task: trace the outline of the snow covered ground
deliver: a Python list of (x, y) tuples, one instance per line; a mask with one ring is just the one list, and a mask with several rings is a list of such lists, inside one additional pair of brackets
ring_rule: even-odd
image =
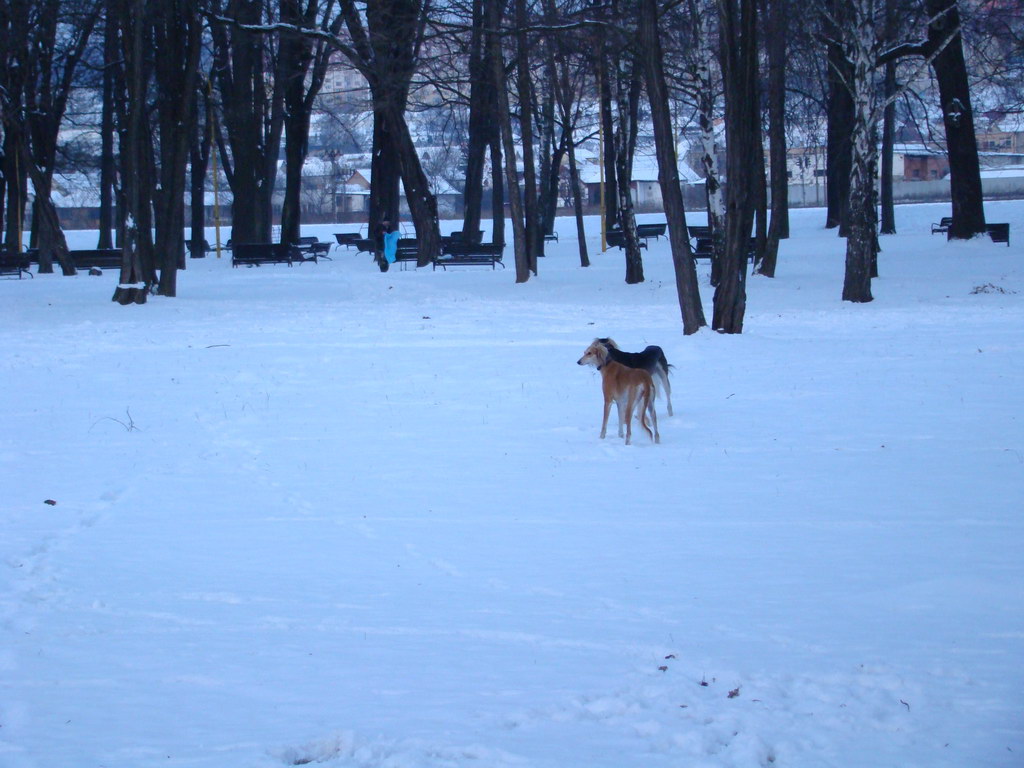
[[(822, 228), (822, 210), (797, 210), (775, 279), (751, 278), (745, 333), (682, 335), (667, 242), (660, 239), (644, 255), (647, 282), (627, 287), (620, 251), (599, 254), (592, 221), (591, 269), (579, 268), (574, 222), (564, 219), (535, 280), (516, 286), (512, 268), (378, 272), (367, 256), (339, 250), (321, 264), (232, 269), (228, 259), (191, 260), (179, 280), (179, 297), (126, 308), (110, 302), (117, 275), (0, 280), (0, 341), (3, 390), (0, 442), (0, 766), (7, 768), (266, 768), (313, 763), (342, 768), (596, 768), (1021, 766), (1024, 748), (1024, 201), (989, 203), (988, 220), (1012, 223), (1010, 248), (980, 240), (952, 244), (927, 232), (948, 206), (899, 207), (897, 236), (886, 237), (871, 305), (841, 303), (844, 242)], [(575, 363), (590, 339), (606, 334), (629, 350), (660, 343), (673, 365), (674, 419), (659, 405), (662, 445), (598, 438), (601, 404), (598, 373)], [(72, 246), (92, 247), (93, 233), (72, 233)], [(706, 314), (713, 295), (700, 265)], [(324, 239), (343, 227), (309, 227)]]

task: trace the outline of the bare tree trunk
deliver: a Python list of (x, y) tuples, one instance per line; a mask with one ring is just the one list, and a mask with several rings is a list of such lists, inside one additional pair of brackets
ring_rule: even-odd
[(719, 0), (719, 12), (721, 43), (720, 52), (726, 99), (727, 188), (726, 227), (721, 280), (715, 291), (712, 328), (727, 333), (742, 333), (746, 299), (746, 264), (750, 236), (756, 205), (757, 146), (760, 142), (760, 127), (757, 92), (758, 67), (756, 0)]
[(616, 168), (615, 133), (611, 92), (609, 82), (612, 75), (608, 66), (608, 59), (599, 45), (595, 64), (599, 82), (599, 116), (603, 146), (602, 158), (605, 190), (602, 215), (605, 230), (619, 227), (617, 195), (614, 191), (618, 188)]
[[(883, 96), (885, 105), (882, 120), (881, 171), (879, 183), (881, 214), (881, 234), (895, 234), (896, 230), (893, 191), (893, 156), (895, 121), (896, 61), (888, 61), (885, 65), (883, 83)], [(885, 0), (885, 40), (888, 45), (894, 44), (897, 26), (895, 0)]]
[(636, 284), (644, 281), (643, 264), (636, 227), (635, 213), (632, 199), (629, 143), (630, 133), (630, 112), (628, 98), (628, 93), (623, 93), (619, 86), (618, 77), (612, 76), (612, 93), (613, 103), (616, 107), (616, 117), (615, 132), (613, 144), (616, 174), (617, 213), (623, 235), (626, 268), (625, 279), (626, 284)]
[(192, 139), (190, 147), (190, 190), (192, 255), (197, 258), (205, 256), (204, 248), (205, 234), (205, 182), (212, 145), (212, 106), (206, 98), (204, 99), (204, 111), (205, 119), (201, 121), (197, 118), (193, 123)]
[(943, 46), (932, 62), (939, 88), (950, 168), (950, 180), (953, 221), (947, 233), (948, 239), (966, 239), (985, 232), (985, 220), (983, 198), (970, 92), (960, 31), (960, 18), (956, 0), (926, 0), (926, 7), (931, 19), (928, 29), (928, 42), (933, 49)]
[(890, 100), (895, 92), (895, 62), (890, 62), (885, 65), (884, 92), (887, 101), (883, 114), (883, 123), (881, 153), (880, 195), (881, 217), (881, 234), (896, 234), (895, 211), (893, 192), (893, 161), (895, 122), (895, 104)]
[[(701, 165), (705, 180), (705, 190), (707, 201), (707, 218), (712, 240), (710, 283), (714, 287), (720, 283), (726, 209), (724, 192), (715, 144), (714, 119), (714, 85), (710, 62), (712, 46), (712, 13), (705, 12), (700, 16), (697, 26), (695, 46), (707, 55), (697, 55), (693, 69), (697, 94), (698, 116), (701, 134)], [(691, 13), (698, 13), (695, 6)]]
[(115, 133), (114, 116), (115, 83), (120, 79), (115, 70), (120, 68), (116, 24), (108, 9), (105, 20), (103, 47), (104, 63), (102, 84), (103, 92), (100, 137), (101, 146), (100, 167), (100, 186), (99, 231), (97, 248), (112, 248), (114, 244), (112, 235), (115, 221), (114, 200), (114, 190), (116, 182), (116, 162), (114, 154), (114, 137)]
[[(527, 282), (531, 274), (527, 240), (527, 230), (524, 220), (523, 203), (520, 190), (516, 165), (515, 146), (511, 123), (511, 113), (505, 81), (505, 70), (500, 37), (494, 34), (490, 41), (492, 74), (496, 97), (503, 149), (506, 187), (509, 201), (512, 224), (516, 273), (516, 283)], [(490, 29), (499, 29), (501, 24), (501, 0), (487, 0), (487, 24)]]
[(31, 157), (23, 142), (19, 148), (19, 158), (27, 169), (37, 195), (33, 209), (35, 222), (34, 223), (40, 260), (39, 273), (52, 273), (54, 260), (61, 265), (63, 275), (68, 276), (76, 274), (75, 266), (69, 257), (69, 252), (65, 236), (61, 227), (57, 210), (51, 199), (49, 177), (41, 171)]
[(529, 269), (533, 274), (537, 274), (538, 245), (542, 239), (534, 145), (534, 123), (531, 63), (527, 29), (529, 22), (526, 0), (515, 0), (516, 48), (516, 61), (521, 143), (523, 166), (523, 188), (526, 246)]
[(851, 75), (848, 62), (841, 47), (842, 28), (849, 13), (846, 0), (828, 0), (828, 11), (825, 15), (826, 32), (828, 39), (826, 46), (827, 60), (826, 76), (828, 89), (827, 100), (826, 196), (827, 203), (826, 228), (839, 228), (841, 237), (845, 235), (850, 181), (851, 147), (849, 137), (849, 131), (854, 119), (853, 104), (848, 85)]
[(684, 203), (679, 179), (674, 134), (670, 113), (668, 95), (662, 63), (662, 50), (657, 24), (658, 9), (656, 0), (642, 0), (640, 10), (640, 48), (642, 52), (659, 168), (659, 180), (666, 216), (676, 282), (677, 293), (685, 335), (693, 334), (706, 324), (700, 297), (696, 270), (689, 243)]
[(214, 47), (214, 69), (223, 105), (222, 113), (231, 153), (230, 173), (227, 163), (225, 169), (232, 192), (232, 237), (235, 243), (271, 241), (273, 216), (272, 204), (283, 125), (283, 83), (276, 78), (268, 85), (265, 66), (266, 47), (273, 38), (258, 29), (262, 21), (263, 0), (227, 0), (226, 12), (219, 9), (220, 0), (216, 0), (214, 11), (238, 23), (230, 26), (218, 21), (211, 25)]
[(492, 243), (505, 243), (505, 187), (503, 177), (502, 131), (500, 126), (496, 125), (491, 137), (490, 144), (491, 190)]
[(590, 267), (584, 222), (584, 216), (582, 192), (576, 158), (574, 142), (571, 133), (567, 138), (567, 143), (569, 162), (570, 186), (573, 197), (574, 212), (576, 223), (580, 261), (582, 267)]
[[(561, 38), (555, 38), (551, 53), (552, 86), (557, 107), (563, 130), (563, 140), (568, 158), (569, 174), (569, 182), (576, 224), (580, 263), (582, 267), (590, 267), (584, 222), (584, 205), (576, 154), (574, 120), (576, 97), (575, 90), (572, 86), (566, 52), (561, 47)], [(555, 0), (545, 0), (545, 12), (553, 24), (555, 18)]]
[(488, 48), (485, 38), (483, 0), (473, 0), (472, 7), (473, 14), (469, 48), (469, 75), (470, 79), (469, 118), (466, 155), (466, 168), (463, 192), (464, 202), (463, 231), (470, 232), (479, 230), (482, 215), (483, 179), (486, 154), (493, 130), (493, 122), (490, 116), (494, 114), (493, 90)]
[(430, 189), (428, 181), (422, 167), (414, 143), (403, 114), (391, 114), (392, 125), (397, 131), (395, 138), (401, 166), (403, 186), (416, 232), (417, 246), (417, 266), (422, 267), (430, 264), (440, 255), (441, 247), (439, 221), (436, 198)]
[(176, 271), (184, 265), (185, 243), (184, 236), (186, 175), (197, 100), (198, 74), (203, 25), (196, 0), (163, 0), (156, 8), (155, 28), (157, 117), (160, 134), (160, 185), (156, 199), (156, 257), (160, 274), (157, 292), (164, 296), (176, 296)]
[(767, 40), (768, 78), (769, 148), (771, 185), (771, 214), (764, 251), (755, 271), (765, 277), (774, 277), (777, 265), (779, 241), (789, 237), (788, 188), (789, 184), (785, 125), (786, 91), (786, 64), (789, 0), (769, 0), (768, 6), (770, 31)]
[(854, 112), (851, 140), (852, 150), (852, 166), (849, 205), (849, 231), (847, 237), (846, 267), (842, 297), (844, 301), (863, 303), (872, 301), (871, 286), (872, 272), (875, 268), (876, 248), (874, 198), (874, 175), (877, 132), (876, 125), (877, 103), (873, 80), (875, 64), (875, 32), (871, 10), (871, 0), (854, 0), (849, 7), (850, 15), (845, 36), (850, 64), (852, 97)]
[(149, 198), (143, 181), (148, 167), (145, 157), (149, 144), (144, 136), (146, 107), (145, 99), (147, 78), (144, 56), (144, 44), (147, 37), (146, 28), (145, 0), (127, 0), (120, 8), (122, 51), (125, 63), (126, 98), (121, 160), (124, 185), (126, 224), (120, 279), (111, 300), (123, 305), (145, 303), (151, 286), (156, 282), (151, 263), (146, 265), (142, 251), (144, 244), (140, 231), (149, 229)]
[[(277, 77), (284, 80), (285, 187), (282, 205), (280, 238), (282, 243), (296, 243), (301, 233), (301, 207), (302, 173), (309, 148), (309, 138), (311, 111), (306, 105), (306, 80), (313, 58), (313, 43), (309, 37), (290, 32), (281, 32)], [(280, 17), (283, 24), (301, 25), (309, 23), (309, 19), (303, 17), (303, 5), (297, 0), (280, 0)]]

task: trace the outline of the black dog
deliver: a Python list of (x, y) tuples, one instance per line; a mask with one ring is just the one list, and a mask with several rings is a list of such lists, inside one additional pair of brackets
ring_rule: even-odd
[(669, 416), (673, 415), (671, 400), (671, 389), (668, 376), (669, 371), (673, 366), (669, 365), (661, 347), (653, 345), (647, 346), (642, 352), (634, 353), (621, 351), (612, 338), (599, 338), (595, 340), (608, 348), (610, 359), (628, 367), (646, 370), (652, 376), (659, 388), (664, 390), (667, 406), (667, 412)]

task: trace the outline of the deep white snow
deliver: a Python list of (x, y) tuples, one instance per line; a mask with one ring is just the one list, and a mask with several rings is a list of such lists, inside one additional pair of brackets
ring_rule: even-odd
[[(515, 286), (513, 269), (377, 270), (366, 256), (339, 249), (320, 264), (232, 269), (228, 259), (191, 260), (179, 279), (179, 297), (126, 308), (110, 302), (117, 275), (0, 280), (0, 469), (0, 764), (6, 768), (266, 768), (313, 763), (338, 768), (1020, 767), (1024, 755), (1024, 202), (992, 202), (986, 217), (1011, 223), (1011, 246), (948, 242), (928, 231), (949, 206), (900, 207), (897, 236), (885, 237), (873, 304), (840, 302), (844, 247), (818, 210), (796, 210), (775, 280), (751, 277), (744, 334), (682, 336), (668, 243), (655, 240), (644, 254), (646, 283), (626, 286), (621, 252), (597, 253), (596, 221), (589, 221), (592, 268), (579, 268), (574, 221), (564, 219), (536, 278)], [(662, 442), (600, 440), (600, 374), (575, 363), (592, 338), (606, 334), (629, 350), (660, 343), (673, 365), (674, 419), (658, 403)], [(75, 233), (72, 246), (94, 247), (94, 233)], [(712, 293), (702, 263), (702, 292), (709, 319)], [(346, 226), (306, 228), (325, 239)]]

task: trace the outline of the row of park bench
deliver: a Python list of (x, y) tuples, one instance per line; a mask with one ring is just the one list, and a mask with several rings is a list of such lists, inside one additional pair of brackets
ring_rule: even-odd
[[(91, 268), (108, 269), (121, 267), (122, 249), (79, 249), (69, 251), (69, 257), (77, 270), (86, 270)], [(33, 276), (30, 270), (30, 265), (38, 263), (38, 249), (28, 249), (20, 253), (12, 253), (3, 248), (0, 252), (0, 275), (16, 276), (20, 279), (24, 275)]]
[[(332, 243), (321, 242), (315, 237), (302, 237), (297, 244), (267, 243), (245, 243), (233, 244), (230, 240), (222, 249), (231, 252), (232, 266), (258, 266), (266, 264), (296, 264), (326, 258)], [(456, 236), (443, 238), (441, 256), (434, 261), (433, 268), (460, 265), (504, 265), (502, 261), (504, 247), (502, 243), (480, 243), (479, 238), (463, 240)], [(77, 269), (120, 269), (122, 261), (122, 249), (80, 249), (69, 251), (69, 256)], [(0, 249), (0, 275), (21, 277), (26, 276), (33, 277), (30, 266), (38, 261), (37, 249), (30, 249), (20, 253), (13, 253)], [(417, 240), (403, 237), (398, 244), (397, 261), (404, 263), (416, 262), (418, 251)], [(376, 249), (375, 241), (357, 237), (353, 238), (341, 233), (336, 236), (339, 244), (356, 247), (360, 251), (374, 253)], [(203, 241), (204, 254), (210, 251), (208, 243)]]
[[(499, 265), (504, 268), (503, 259), (504, 243), (481, 243), (483, 231), (466, 233), (460, 230), (441, 237), (441, 255), (432, 261), (432, 268), (441, 267), (444, 271), (450, 266), (488, 265), (494, 268)], [(374, 239), (362, 237), (360, 233), (336, 233), (335, 237), (340, 246), (354, 248), (359, 252), (375, 254), (378, 247)], [(418, 260), (418, 241), (414, 238), (399, 238), (396, 250), (395, 263), (400, 263), (403, 267)]]
[[(1009, 233), (1010, 227), (1009, 223), (986, 223), (986, 231), (993, 243), (1005, 243), (1009, 247)], [(931, 223), (931, 234), (947, 234), (953, 222), (953, 217), (942, 217), (938, 223)]]
[[(293, 264), (327, 258), (332, 244), (310, 236), (300, 238), (296, 244), (265, 243), (232, 244), (231, 240), (222, 248), (232, 253), (232, 266), (258, 266), (264, 264)], [(504, 243), (481, 243), (483, 232), (478, 230), (470, 233), (456, 231), (442, 237), (441, 255), (432, 264), (433, 268), (468, 265), (503, 265)], [(76, 249), (68, 253), (77, 269), (110, 269), (121, 268), (122, 249)], [(33, 277), (29, 266), (38, 261), (37, 250), (29, 249), (19, 254), (0, 249), (0, 275)], [(710, 259), (714, 251), (710, 226), (689, 226), (688, 230), (694, 259)], [(335, 237), (339, 246), (356, 248), (357, 252), (376, 253), (376, 240), (362, 237), (359, 233), (336, 233)], [(402, 264), (415, 263), (418, 258), (418, 244), (414, 238), (399, 238), (395, 261)], [(637, 224), (637, 234), (642, 239), (641, 246), (645, 248), (649, 237), (658, 238), (666, 234), (666, 223)], [(1009, 244), (1009, 223), (992, 223), (985, 226), (993, 242)], [(620, 229), (607, 232), (607, 240), (610, 245), (624, 247), (624, 235)], [(930, 227), (932, 233), (947, 233), (953, 217), (944, 217)], [(194, 241), (187, 242), (194, 257), (200, 249), (204, 255), (212, 250), (204, 239), (200, 248), (194, 248)], [(752, 237), (747, 259), (753, 259), (755, 241)], [(545, 240), (557, 240), (557, 234), (545, 235)]]
[[(688, 226), (687, 230), (691, 243), (691, 252), (695, 260), (710, 259), (713, 254), (713, 240), (710, 226)], [(648, 238), (653, 238), (657, 239), (666, 234), (667, 227), (666, 223), (656, 223), (652, 224), (636, 224), (637, 234), (641, 240), (640, 247), (646, 247)], [(609, 245), (624, 248), (625, 243), (624, 233), (620, 230), (611, 230), (605, 234)], [(747, 256), (747, 260), (753, 260), (755, 251), (756, 239), (751, 238)]]

